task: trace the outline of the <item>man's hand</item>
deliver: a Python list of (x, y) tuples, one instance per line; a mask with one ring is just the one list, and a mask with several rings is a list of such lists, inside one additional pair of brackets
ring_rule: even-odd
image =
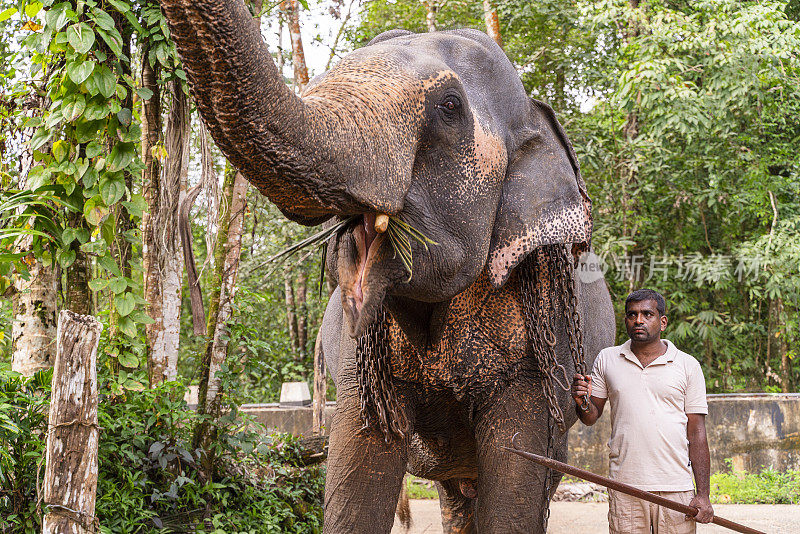
[(576, 373), (573, 378), (573, 382), (571, 390), (571, 394), (576, 404), (576, 413), (583, 424), (591, 426), (595, 423), (602, 414), (606, 399), (604, 398), (600, 399), (591, 396), (592, 390), (591, 380), (591, 375), (582, 375)]
[(591, 395), (592, 390), (591, 383), (591, 375), (581, 375), (576, 373), (573, 378), (572, 391), (572, 396), (574, 400), (579, 406), (584, 407), (584, 404)]
[(693, 519), (699, 523), (710, 523), (715, 515), (708, 495), (696, 495), (691, 501), (689, 505), (698, 509), (699, 511), (697, 515), (693, 518), (687, 515), (687, 518)]

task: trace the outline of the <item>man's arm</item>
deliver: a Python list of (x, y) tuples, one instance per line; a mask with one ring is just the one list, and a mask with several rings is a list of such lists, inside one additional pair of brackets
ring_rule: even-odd
[[(599, 398), (591, 395), (591, 375), (585, 375), (575, 374), (572, 387), (572, 396), (576, 403), (575, 410), (581, 422), (588, 426), (593, 425), (599, 418), (602, 414), (606, 400), (605, 398)], [(585, 396), (589, 396), (588, 410), (583, 410), (584, 400)]]
[(707, 440), (704, 414), (687, 414), (688, 419), (687, 432), (687, 438), (689, 442), (689, 456), (696, 484), (696, 495), (689, 504), (700, 510), (694, 519), (701, 523), (708, 523), (713, 519), (714, 514), (710, 499), (710, 455)]

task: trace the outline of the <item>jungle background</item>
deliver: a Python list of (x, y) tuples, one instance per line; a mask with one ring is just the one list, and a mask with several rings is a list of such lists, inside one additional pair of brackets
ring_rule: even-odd
[[(235, 405), (277, 400), (282, 382), (313, 379), (314, 343), (330, 289), (321, 277), (319, 249), (302, 250), (282, 263), (272, 260), (278, 252), (318, 231), (287, 222), (271, 204), (250, 189), (214, 146), (190, 100), (184, 74), (156, 0), (0, 0), (0, 408), (0, 515), (11, 518), (0, 532), (34, 532), (39, 522), (35, 485), (46, 419), (48, 368), (53, 365), (57, 310), (66, 309), (97, 316), (105, 324), (97, 363), (101, 386), (101, 474), (97, 514), (105, 532), (140, 532), (191, 519), (199, 530), (263, 531), (263, 513), (275, 519), (274, 532), (315, 530), (320, 522), (321, 472), (300, 467), (297, 443), (287, 436), (263, 436), (237, 423)], [(529, 93), (553, 106), (573, 143), (594, 205), (594, 252), (602, 259), (617, 312), (631, 289), (650, 286), (668, 296), (669, 338), (701, 361), (710, 392), (796, 392), (800, 383), (800, 302), (800, 2), (755, 1), (553, 0), (319, 0), (256, 1), (249, 3), (287, 83), (300, 92), (310, 78), (383, 31), (399, 27), (418, 32), (468, 27), (492, 32), (518, 70)], [(327, 66), (307, 69), (302, 42), (327, 56)], [(188, 411), (181, 397), (186, 386), (200, 386), (199, 412)]]

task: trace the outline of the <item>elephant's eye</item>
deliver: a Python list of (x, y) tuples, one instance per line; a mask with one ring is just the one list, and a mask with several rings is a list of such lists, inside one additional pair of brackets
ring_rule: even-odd
[(446, 112), (451, 113), (457, 111), (461, 106), (461, 101), (457, 96), (453, 95), (446, 95), (438, 107)]

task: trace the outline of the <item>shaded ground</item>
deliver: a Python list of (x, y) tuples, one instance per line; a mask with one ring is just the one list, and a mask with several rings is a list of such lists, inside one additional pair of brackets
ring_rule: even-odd
[[(791, 534), (800, 532), (800, 505), (714, 505), (715, 512), (720, 516), (772, 534)], [(608, 534), (607, 516), (608, 508), (607, 503), (590, 503), (556, 502), (551, 504), (551, 514), (549, 534)], [(411, 500), (411, 510), (414, 523), (408, 534), (442, 534), (439, 511), (438, 500)], [(697, 534), (720, 534), (733, 532), (715, 525), (698, 525)], [(403, 530), (396, 524), (391, 534), (402, 534)]]

